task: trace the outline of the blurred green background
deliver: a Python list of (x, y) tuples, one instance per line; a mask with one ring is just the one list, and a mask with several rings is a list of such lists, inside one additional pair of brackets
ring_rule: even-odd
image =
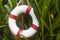
[[(16, 38), (12, 35), (8, 25), (8, 16), (10, 13), (16, 6), (19, 0), (0, 0), (0, 40), (60, 40), (60, 0), (29, 0), (29, 1), (31, 5), (34, 9), (35, 14), (39, 22), (39, 26), (40, 24), (38, 32), (33, 36), (29, 38), (20, 38), (18, 39)], [(23, 24), (24, 28), (25, 29), (29, 28), (30, 25), (31, 27), (32, 20), (29, 15), (24, 15), (26, 14), (23, 15), (24, 19), (24, 26)], [(21, 21), (21, 14), (20, 17), (17, 18), (20, 20), (17, 20), (17, 24), (18, 26), (22, 26)], [(24, 5), (27, 5), (27, 0), (24, 0)], [(20, 22), (19, 23), (19, 21), (20, 21)], [(29, 21), (29, 22), (28, 23), (28, 21)]]

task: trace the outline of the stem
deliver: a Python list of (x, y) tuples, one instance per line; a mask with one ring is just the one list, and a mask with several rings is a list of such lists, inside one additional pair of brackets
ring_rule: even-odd
[(21, 24), (23, 30), (24, 26), (24, 17), (22, 13), (21, 16), (21, 22), (22, 26)]
[(52, 32), (51, 20), (50, 16), (49, 14), (49, 18), (50, 26), (50, 40), (52, 40), (53, 30)]
[(46, 39), (44, 37), (44, 23), (43, 19), (41, 20), (42, 24), (42, 40)]
[(44, 20), (44, 24), (48, 32), (49, 32), (49, 27), (45, 22)]
[(42, 22), (42, 40), (44, 40), (44, 27)]
[[(24, 27), (24, 16), (23, 15), (25, 14), (21, 14), (21, 22), (22, 30)], [(21, 5), (23, 5), (23, 0), (19, 0), (21, 1)]]

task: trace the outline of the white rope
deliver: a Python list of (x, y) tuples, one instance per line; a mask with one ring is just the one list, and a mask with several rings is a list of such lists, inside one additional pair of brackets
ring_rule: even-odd
[[(21, 3), (21, 6), (23, 4), (23, 0), (19, 0), (19, 3), (18, 1), (17, 5), (18, 7)], [(27, 0), (27, 4), (31, 6), (29, 0)]]
[(31, 6), (29, 0), (27, 0), (27, 4)]
[(23, 4), (23, 0), (19, 0), (19, 3), (18, 1), (17, 6), (20, 6), (18, 5)]

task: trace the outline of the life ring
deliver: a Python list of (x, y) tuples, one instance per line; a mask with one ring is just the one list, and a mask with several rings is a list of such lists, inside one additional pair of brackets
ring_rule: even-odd
[[(34, 11), (32, 7), (30, 6), (24, 5), (20, 5), (22, 6), (19, 6), (12, 10), (13, 11), (9, 14), (9, 18), (8, 21), (9, 27), (12, 32), (12, 34), (16, 35), (23, 38), (23, 36), (28, 38), (29, 37), (30, 37), (36, 33), (39, 27), (39, 24), (37, 19), (34, 13)], [(17, 16), (21, 14), (21, 13), (25, 13), (30, 15), (32, 19), (32, 25), (29, 29), (25, 30), (18, 28), (16, 24), (16, 20)]]

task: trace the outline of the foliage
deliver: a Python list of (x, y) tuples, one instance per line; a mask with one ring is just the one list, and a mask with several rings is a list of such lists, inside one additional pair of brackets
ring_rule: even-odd
[[(31, 6), (34, 8), (34, 11), (37, 18), (38, 19), (39, 23), (40, 26), (39, 26), (39, 29), (38, 32), (32, 37), (31, 38), (19, 38), (19, 39), (15, 38), (11, 33), (9, 27), (8, 27), (8, 16), (11, 11), (16, 7), (18, 1), (17, 0), (8, 0), (8, 3), (5, 4), (3, 5), (2, 0), (0, 0), (0, 40), (60, 40), (60, 9), (59, 6), (60, 6), (60, 0), (29, 0), (29, 2), (30, 2)], [(24, 22), (25, 22), (24, 26), (26, 30), (27, 28), (29, 28), (30, 25), (31, 25), (32, 21), (31, 18), (29, 18), (30, 17), (24, 14)], [(24, 0), (24, 4), (26, 4), (27, 5), (27, 0)], [(17, 23), (18, 26), (22, 26), (18, 24), (21, 24), (21, 23)], [(28, 22), (28, 21), (30, 21)], [(21, 18), (20, 18), (21, 19)], [(18, 21), (18, 20), (17, 21)], [(21, 21), (21, 20), (20, 20)]]

